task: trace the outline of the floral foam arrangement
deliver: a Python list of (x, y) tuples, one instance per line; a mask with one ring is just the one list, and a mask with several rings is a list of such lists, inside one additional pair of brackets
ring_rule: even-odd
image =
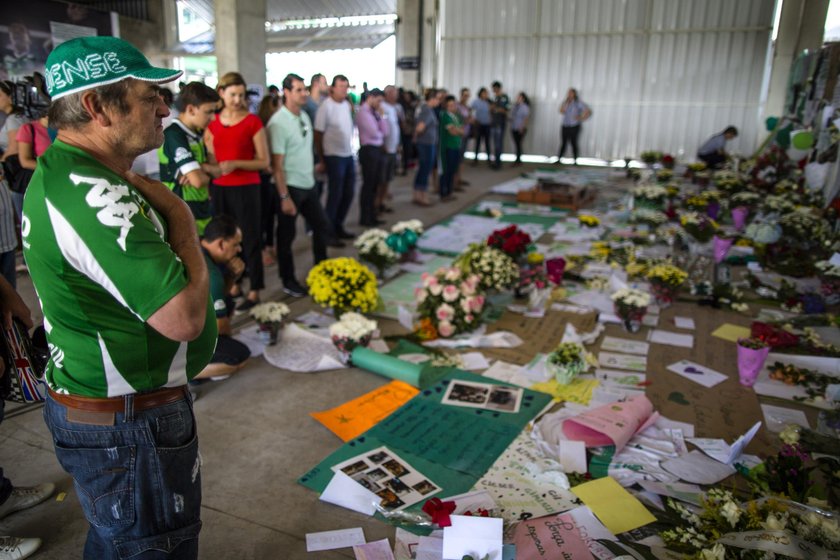
[(454, 265), (459, 267), (465, 274), (476, 274), (479, 278), (479, 289), (482, 291), (511, 289), (516, 286), (520, 276), (519, 267), (511, 257), (501, 250), (487, 245), (477, 244), (470, 244), (469, 248), (455, 259)]
[(353, 349), (360, 346), (365, 347), (369, 344), (372, 337), (378, 326), (376, 321), (371, 320), (358, 313), (352, 312), (342, 314), (338, 322), (332, 324), (329, 328), (330, 335), (333, 342), (341, 354), (345, 363), (349, 363)]
[(481, 323), (481, 314), (484, 308), (485, 298), (479, 290), (480, 278), (475, 274), (465, 275), (459, 267), (440, 268), (434, 274), (424, 273), (422, 277), (422, 287), (416, 289), (415, 296), (420, 322), (418, 333), (424, 338), (446, 338), (476, 329)]
[(368, 268), (352, 258), (346, 257), (323, 260), (311, 269), (306, 280), (311, 296), (315, 302), (324, 307), (332, 308), (337, 317), (348, 311), (367, 312), (374, 310), (379, 302), (376, 278)]

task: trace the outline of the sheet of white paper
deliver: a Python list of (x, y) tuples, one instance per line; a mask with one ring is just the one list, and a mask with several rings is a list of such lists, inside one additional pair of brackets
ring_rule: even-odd
[(373, 339), (368, 346), (369, 350), (370, 349), (380, 353), (388, 353), (390, 350), (387, 344), (384, 340), (380, 339)]
[(279, 368), (297, 372), (308, 372), (323, 371), (333, 369), (341, 369), (346, 367), (341, 361), (338, 351), (329, 339), (323, 338), (312, 333), (294, 323), (290, 323), (281, 330), (278, 344), (266, 347), (264, 354), (265, 359), (271, 364)]
[(810, 427), (806, 414), (800, 410), (779, 407), (767, 404), (761, 404), (762, 409), (766, 425), (769, 430), (776, 433), (783, 431), (787, 425), (796, 425), (810, 429)]
[(398, 355), (398, 358), (404, 361), (411, 363), (418, 364), (426, 362), (430, 360), (431, 356), (427, 354), (421, 353), (410, 353)]
[(362, 528), (353, 528), (340, 530), (311, 533), (306, 533), (307, 552), (311, 552), (336, 549), (341, 548), (346, 548), (366, 543), (365, 538)]
[(705, 387), (712, 387), (728, 379), (726, 375), (691, 361), (687, 360), (682, 360), (666, 367), (667, 369), (685, 378), (695, 382)]
[(441, 560), (442, 542), (443, 535), (442, 530), (436, 530), (426, 537), (421, 537), (403, 529), (398, 527), (395, 532), (395, 540), (394, 553), (396, 560), (422, 560), (422, 557), (414, 556), (420, 547), (421, 539), (440, 540), (439, 548), (440, 547), (437, 557), (431, 556), (427, 557), (427, 560)]
[(707, 485), (716, 483), (737, 472), (731, 465), (721, 463), (709, 457), (699, 450), (694, 450), (684, 456), (665, 460), (661, 464), (662, 468), (688, 482)]
[(642, 481), (638, 483), (646, 490), (659, 495), (670, 497), (699, 506), (701, 505), (700, 496), (704, 495), (701, 487), (694, 484), (681, 483), (677, 482), (668, 483), (664, 483), (653, 481)]
[(625, 371), (603, 369), (599, 368), (595, 370), (594, 377), (600, 381), (605, 385), (616, 386), (625, 389), (639, 390), (644, 391), (644, 385), (646, 382), (646, 375), (641, 373), (633, 373)]
[(413, 331), (414, 327), (414, 323), (413, 312), (402, 305), (398, 305), (398, 323), (409, 331)]
[(354, 546), (353, 549), (356, 560), (394, 560), (394, 556), (390, 547), (389, 539), (385, 538), (377, 541), (373, 541), (369, 543)]
[(488, 335), (481, 333), (472, 335), (467, 337), (452, 339), (438, 339), (422, 343), (428, 347), (442, 347), (451, 348), (468, 347), (479, 348), (483, 347), (500, 348), (509, 348), (521, 345), (523, 341), (519, 336), (511, 332), (503, 331), (498, 331)]
[(603, 367), (645, 372), (647, 368), (647, 357), (643, 356), (624, 354), (619, 354), (607, 352), (600, 352), (598, 355), (599, 366)]
[(552, 310), (577, 314), (585, 314), (589, 313), (593, 311), (593, 309), (589, 307), (570, 304), (562, 303), (553, 303), (551, 307)]
[(340, 471), (337, 471), (319, 498), (320, 500), (353, 510), (371, 516), (376, 512), (375, 504), (377, 504), (382, 500), (378, 496), (358, 483), (349, 476)]
[(515, 364), (511, 364), (498, 359), (493, 365), (483, 372), (483, 376), (501, 381), (507, 383), (528, 388), (533, 382), (524, 376), (522, 374), (523, 367)]
[(587, 473), (586, 448), (585, 443), (581, 441), (572, 441), (566, 440), (564, 441), (559, 441), (557, 446), (559, 461), (563, 467), (565, 473)]
[(443, 560), (443, 537), (428, 536), (430, 537), (419, 537), (419, 543), (413, 560)]
[(250, 349), (252, 359), (262, 355), (267, 345), (267, 340), (261, 335), (258, 324), (241, 329), (238, 333), (234, 334), (233, 338), (245, 344)]
[(750, 428), (746, 433), (742, 435), (730, 446), (723, 439), (709, 438), (687, 438), (687, 441), (697, 446), (705, 453), (712, 458), (725, 464), (731, 464), (736, 461), (761, 427), (761, 422), (759, 421)]
[(685, 437), (694, 437), (694, 425), (687, 423), (669, 419), (663, 416), (659, 416), (656, 421), (655, 426), (664, 429), (680, 430)]
[(674, 323), (677, 328), (689, 330), (695, 330), (695, 323), (693, 318), (685, 317), (674, 317)]
[(308, 328), (327, 328), (331, 325), (336, 322), (336, 318), (331, 315), (328, 315), (314, 310), (310, 310), (294, 319), (294, 321)]
[(694, 338), (693, 335), (683, 334), (656, 329), (650, 332), (648, 338), (650, 342), (680, 347), (691, 348), (693, 347)]
[(470, 555), (474, 558), (483, 558), (489, 554), (489, 560), (502, 560), (503, 530), (503, 520), (499, 518), (494, 518), (474, 516), (465, 516), (451, 515), (452, 526), (444, 528), (443, 549), (443, 560), (460, 560), (466, 555)]
[(479, 371), (487, 369), (490, 365), (486, 357), (480, 352), (468, 352), (461, 355), (465, 370), (474, 371)]
[(601, 350), (630, 354), (647, 355), (649, 351), (649, 344), (645, 342), (626, 339), (610, 336), (605, 336), (601, 346)]

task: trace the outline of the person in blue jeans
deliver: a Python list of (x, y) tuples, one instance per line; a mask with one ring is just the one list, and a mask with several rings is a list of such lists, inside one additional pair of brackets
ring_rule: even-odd
[(503, 152), (504, 138), (510, 103), (510, 99), (508, 95), (503, 92), (502, 85), (499, 81), (494, 81), (492, 87), (495, 97), (491, 106), (492, 120), (492, 132), (494, 156), (495, 157), (492, 168), (496, 170), (501, 169), (501, 156)]
[(438, 139), (438, 129), (439, 125), (435, 110), (439, 104), (436, 89), (429, 89), (425, 95), (425, 103), (418, 107), (415, 122), (415, 130), (414, 135), (419, 165), (415, 177), (413, 203), (422, 206), (431, 206), (428, 196), (429, 176), (437, 161), (436, 147)]
[[(30, 508), (48, 499), (55, 489), (54, 483), (46, 483), (31, 487), (14, 487), (0, 466), (0, 520), (15, 512)], [(33, 326), (31, 312), (12, 286), (4, 278), (0, 276), (0, 319), (5, 327), (11, 326), (12, 317), (17, 318), (29, 329)], [(35, 553), (43, 542), (38, 538), (24, 538), (0, 535), (0, 559), (24, 559)], [(4, 352), (0, 359), (0, 378), (13, 373), (6, 369), (7, 361), (12, 361)], [(3, 420), (5, 401), (0, 397), (0, 424)], [(6, 343), (0, 343), (4, 348)]]

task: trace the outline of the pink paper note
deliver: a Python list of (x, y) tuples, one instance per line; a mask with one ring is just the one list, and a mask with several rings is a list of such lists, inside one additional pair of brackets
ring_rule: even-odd
[(566, 420), (563, 426), (563, 433), (571, 440), (582, 441), (589, 447), (597, 447), (615, 445), (617, 453), (622, 449), (635, 433), (644, 429), (653, 423), (659, 415), (654, 412), (652, 403), (643, 395), (628, 399), (624, 402), (611, 403)]
[(561, 558), (565, 560), (592, 560), (592, 555), (586, 543), (582, 538), (573, 518), (567, 514), (561, 514), (523, 521), (517, 525), (514, 536), (517, 560), (540, 560)]

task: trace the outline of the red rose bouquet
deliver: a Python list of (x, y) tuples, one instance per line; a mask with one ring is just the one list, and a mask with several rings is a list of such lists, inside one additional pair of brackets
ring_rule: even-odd
[(519, 258), (527, 253), (532, 241), (530, 236), (515, 226), (515, 224), (503, 229), (494, 231), (487, 239), (487, 245), (499, 249), (515, 259)]

